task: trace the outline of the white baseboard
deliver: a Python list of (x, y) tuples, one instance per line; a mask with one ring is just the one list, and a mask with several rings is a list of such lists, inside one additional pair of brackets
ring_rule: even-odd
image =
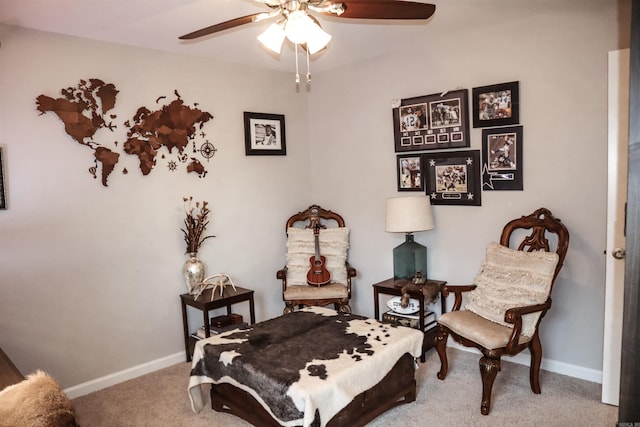
[[(180, 352), (139, 365), (68, 388), (64, 390), (69, 398), (73, 399), (108, 387), (185, 361), (184, 358), (184, 352)], [(553, 360), (543, 358), (541, 365), (541, 369), (556, 373), (573, 377), (602, 384), (602, 371), (590, 369)], [(512, 357), (505, 357), (503, 360), (529, 366), (530, 362), (529, 354), (521, 353)], [(450, 341), (447, 345), (458, 349), (470, 352), (479, 352), (472, 348), (465, 347)]]
[(174, 354), (139, 365), (111, 374), (68, 388), (64, 390), (70, 400), (108, 387), (146, 374), (161, 369), (186, 361), (184, 351)]
[[(541, 364), (541, 369), (560, 374), (588, 381), (602, 384), (602, 371), (587, 368), (553, 360), (543, 358)], [(530, 356), (528, 352), (523, 352), (515, 356), (504, 357), (502, 360), (512, 362), (530, 367)], [(451, 340), (446, 345), (460, 350), (479, 353), (475, 348), (465, 347)]]

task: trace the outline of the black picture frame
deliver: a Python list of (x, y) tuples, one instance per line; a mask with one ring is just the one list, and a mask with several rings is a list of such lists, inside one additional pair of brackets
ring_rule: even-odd
[(435, 94), (404, 99), (400, 100), (399, 106), (392, 109), (394, 130), (395, 152), (407, 152), (470, 147), (469, 124), (468, 89), (459, 89)]
[(523, 126), (514, 126), (510, 127), (506, 127), (487, 129), (483, 129), (482, 134), (483, 153), (482, 172), (482, 187), (484, 191), (503, 190), (523, 190)]
[(423, 153), (423, 162), (425, 173), (426, 193), (430, 198), (432, 205), (448, 205), (481, 206), (480, 163), (480, 150), (459, 151), (428, 153)]
[(4, 172), (4, 162), (3, 147), (0, 147), (0, 209), (3, 210), (7, 209), (7, 202), (5, 189)]
[(245, 149), (246, 155), (286, 155), (286, 145), (285, 116), (280, 114), (274, 114), (250, 112), (244, 112)]
[(398, 155), (396, 164), (397, 166), (397, 189), (399, 192), (412, 191), (424, 192), (424, 182), (422, 164), (422, 156), (419, 154), (410, 154), (408, 155)]
[(503, 83), (472, 88), (472, 101), (473, 123), (473, 128), (491, 127), (513, 125), (519, 123), (519, 81)]

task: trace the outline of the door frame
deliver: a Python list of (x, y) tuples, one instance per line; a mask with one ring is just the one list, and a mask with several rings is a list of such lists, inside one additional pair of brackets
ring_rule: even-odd
[(602, 389), (601, 402), (617, 406), (619, 402), (623, 312), (624, 300), (624, 279), (625, 261), (614, 257), (614, 251), (618, 248), (624, 249), (626, 245), (624, 233), (625, 209), (627, 193), (628, 133), (629, 119), (629, 49), (609, 51), (608, 60), (608, 183), (607, 206), (607, 239), (605, 255), (606, 276), (605, 283), (605, 307), (603, 348)]

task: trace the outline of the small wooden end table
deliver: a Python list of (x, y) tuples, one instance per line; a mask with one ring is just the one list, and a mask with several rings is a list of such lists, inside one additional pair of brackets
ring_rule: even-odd
[(196, 308), (202, 311), (203, 315), (205, 338), (210, 336), (210, 321), (208, 311), (226, 306), (227, 310), (227, 315), (231, 315), (231, 305), (248, 300), (250, 308), (250, 324), (255, 323), (254, 291), (236, 286), (235, 291), (232, 287), (226, 286), (221, 296), (219, 288), (215, 293), (212, 300), (212, 289), (207, 289), (196, 299), (191, 295), (187, 293), (180, 295), (182, 312), (184, 338), (186, 358), (187, 363), (191, 361), (192, 356), (189, 350), (189, 341), (190, 337), (188, 325), (187, 306)]
[[(425, 330), (424, 314), (425, 312), (425, 304), (423, 295), (418, 291), (409, 291), (410, 297), (419, 300), (419, 325), (418, 329), (424, 332), (423, 346), (421, 360), (424, 364), (426, 358), (424, 353), (435, 346), (434, 341), (437, 330), (437, 326)], [(402, 296), (402, 292), (401, 287), (395, 287), (396, 280), (390, 278), (372, 285), (374, 289), (374, 312), (376, 320), (382, 320), (380, 316), (379, 301), (379, 295), (382, 294), (397, 296)], [(432, 280), (427, 280), (427, 283), (436, 285), (440, 288), (447, 283), (446, 281)], [(446, 307), (446, 301), (440, 294), (441, 313), (445, 313)]]

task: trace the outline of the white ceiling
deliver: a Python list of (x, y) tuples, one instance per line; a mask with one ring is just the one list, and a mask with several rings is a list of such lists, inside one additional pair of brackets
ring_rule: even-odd
[[(256, 0), (0, 0), (0, 23), (97, 40), (213, 58), (226, 61), (272, 69), (291, 71), (295, 68), (295, 55), (293, 45), (287, 42), (279, 56), (269, 52), (260, 46), (255, 38), (269, 25), (270, 21), (248, 24), (192, 41), (179, 41), (179, 36), (220, 22), (258, 12), (270, 10)], [(407, 40), (414, 40), (436, 22), (443, 15), (436, 2), (430, 1), (437, 5), (435, 15), (427, 21), (393, 21), (349, 19), (318, 16), (323, 28), (333, 36), (328, 49), (312, 57), (312, 69), (317, 72), (372, 57), (403, 48)], [(430, 0), (413, 0), (426, 3)]]

